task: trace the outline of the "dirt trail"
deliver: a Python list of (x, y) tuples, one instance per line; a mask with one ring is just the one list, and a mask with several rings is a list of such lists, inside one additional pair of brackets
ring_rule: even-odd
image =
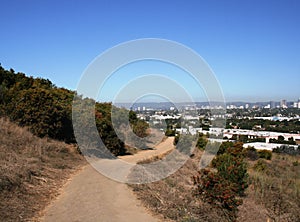
[[(140, 202), (126, 184), (116, 182), (107, 178), (99, 173), (91, 166), (87, 165), (84, 169), (74, 176), (70, 182), (66, 184), (60, 196), (46, 209), (41, 221), (51, 222), (54, 221), (87, 222), (91, 221), (96, 222), (132, 222), (136, 221), (157, 222), (160, 220), (153, 216), (142, 206)], [(173, 143), (173, 138), (169, 137), (163, 142), (156, 146), (156, 149), (152, 150), (142, 151), (132, 156), (126, 156), (120, 158), (124, 160), (132, 163), (159, 155), (163, 154), (174, 148)]]
[(158, 156), (166, 153), (174, 148), (173, 141), (174, 141), (174, 137), (168, 137), (168, 138), (156, 146), (155, 149), (151, 150), (147, 150), (136, 153), (135, 155), (121, 156), (119, 158), (127, 162), (134, 163), (136, 163), (143, 160), (148, 159), (152, 157)]

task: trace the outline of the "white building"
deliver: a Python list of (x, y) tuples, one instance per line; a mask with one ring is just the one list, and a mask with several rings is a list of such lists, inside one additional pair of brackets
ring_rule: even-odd
[[(252, 143), (247, 143), (243, 144), (243, 146), (244, 148), (253, 147), (258, 150), (267, 150), (271, 151), (276, 148), (282, 146), (288, 146), (286, 145), (288, 144), (283, 144), (269, 143), (256, 142)], [(295, 145), (287, 145), (290, 146), (291, 146), (295, 148), (295, 149), (299, 146)]]
[(239, 136), (242, 135), (246, 136), (251, 139), (260, 138), (264, 138), (266, 139), (266, 143), (269, 143), (269, 140), (272, 139), (278, 139), (279, 136), (283, 136), (285, 140), (287, 140), (292, 137), (296, 142), (299, 141), (300, 141), (300, 134), (282, 133), (278, 132), (262, 131), (257, 131), (241, 129), (226, 129), (224, 132), (223, 136), (228, 138), (229, 139), (230, 139), (235, 135)]
[(177, 128), (176, 131), (176, 133), (185, 134), (187, 134), (188, 133), (188, 129), (186, 128)]
[(194, 128), (190, 126), (189, 129), (189, 133), (192, 135), (196, 135), (198, 133), (202, 132), (202, 128)]
[(294, 102), (293, 107), (296, 108), (300, 108), (300, 102), (298, 101), (299, 102)]

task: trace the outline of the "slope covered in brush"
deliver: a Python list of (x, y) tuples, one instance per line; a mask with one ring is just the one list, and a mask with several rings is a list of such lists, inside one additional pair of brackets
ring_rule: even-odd
[[(15, 73), (13, 69), (7, 70), (0, 66), (0, 116), (8, 117), (11, 121), (15, 122), (21, 126), (26, 126), (35, 135), (42, 137), (48, 137), (75, 144), (75, 140), (72, 123), (72, 101), (76, 92), (63, 88), (56, 87), (51, 81), (47, 79), (28, 77), (22, 73)], [(105, 145), (114, 155), (120, 155), (126, 152), (124, 143), (118, 138), (113, 128), (111, 118), (111, 111), (113, 107), (111, 103), (99, 103), (91, 100), (95, 105), (95, 116), (98, 130)], [(148, 125), (137, 122), (135, 113), (130, 112), (129, 117), (135, 131), (143, 135)]]

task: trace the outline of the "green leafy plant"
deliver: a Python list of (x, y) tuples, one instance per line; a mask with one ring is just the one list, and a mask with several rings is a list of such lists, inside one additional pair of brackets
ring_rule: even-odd
[(230, 147), (229, 146), (228, 142), (227, 144), (223, 145), (223, 150), (215, 158), (212, 162), (212, 166), (216, 170), (208, 169), (204, 169), (198, 172), (197, 176), (193, 176), (193, 181), (196, 188), (196, 195), (200, 197), (203, 200), (216, 207), (219, 207), (228, 211), (229, 220), (234, 221), (237, 215), (238, 207), (242, 202), (241, 198), (244, 194), (245, 189), (248, 187), (248, 179), (247, 166), (244, 160), (244, 155), (242, 151), (242, 144), (237, 143)]
[(258, 153), (259, 158), (263, 158), (269, 160), (271, 160), (272, 156), (272, 151), (264, 150), (260, 150), (256, 153)]

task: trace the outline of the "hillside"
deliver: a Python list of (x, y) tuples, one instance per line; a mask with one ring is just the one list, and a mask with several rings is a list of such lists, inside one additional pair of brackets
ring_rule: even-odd
[[(236, 145), (228, 143), (228, 147), (221, 148), (218, 154), (210, 166), (206, 169), (198, 172), (200, 159), (203, 154), (202, 149), (196, 149), (193, 158), (189, 159), (184, 166), (180, 168), (177, 172), (165, 179), (149, 184), (131, 185), (138, 197), (144, 204), (154, 212), (162, 215), (167, 219), (183, 222), (209, 221), (213, 222), (218, 221), (241, 221), (250, 222), (255, 221), (264, 222), (269, 221), (275, 222), (279, 221), (284, 222), (299, 222), (300, 215), (299, 211), (300, 207), (300, 155), (289, 155), (284, 153), (258, 152), (253, 149), (239, 151), (231, 154), (243, 156), (248, 176), (247, 181), (245, 192), (239, 198), (234, 192), (234, 183), (224, 183), (224, 176), (234, 182), (234, 177), (239, 175), (238, 167), (238, 161), (233, 165), (225, 166), (231, 160), (223, 157), (229, 157), (226, 150), (233, 150), (231, 146), (240, 146), (241, 144)], [(216, 177), (217, 172), (224, 172), (223, 176)], [(228, 204), (236, 203), (233, 206), (228, 208)], [(236, 181), (241, 183), (241, 178)], [(217, 159), (222, 161), (218, 163)]]
[[(0, 66), (0, 189), (0, 221), (28, 221), (47, 205), (54, 196), (58, 194), (58, 190), (70, 175), (85, 163), (78, 151), (74, 134), (72, 120), (72, 105), (75, 92), (64, 88), (57, 87), (48, 79), (28, 77), (23, 73), (16, 73), (13, 69), (7, 70)], [(95, 105), (95, 120), (98, 133), (106, 147), (115, 155), (122, 155), (128, 153), (127, 149), (136, 150), (127, 146), (117, 136), (111, 121), (112, 109), (121, 121), (126, 114), (135, 133), (145, 137), (148, 126), (145, 122), (138, 120), (135, 113), (115, 107), (110, 103), (99, 103), (91, 99), (80, 97), (81, 101)], [(86, 122), (83, 115), (82, 122)]]
[(85, 163), (81, 155), (79, 155), (75, 146), (56, 141), (46, 138), (41, 139), (33, 135), (26, 129), (20, 127), (4, 118), (0, 118), (0, 209), (0, 221), (24, 221), (33, 220), (32, 217), (36, 216), (58, 193), (60, 188), (70, 176), (70, 175), (81, 167)]
[[(69, 143), (74, 143), (76, 142), (73, 130), (72, 121), (72, 102), (76, 92), (63, 88), (57, 88), (50, 80), (46, 79), (29, 77), (22, 73), (15, 73), (13, 69), (6, 70), (0, 66), (0, 116), (8, 117), (11, 121), (16, 123), (21, 126), (26, 126), (35, 135), (41, 137), (48, 137)], [(112, 104), (108, 103), (99, 104), (93, 100), (85, 98), (81, 100), (96, 104), (95, 114), (99, 133), (101, 133), (102, 139), (107, 146), (115, 155), (119, 155), (125, 153), (125, 148), (123, 143), (118, 138), (113, 130), (110, 116), (112, 107)]]
[[(115, 114), (121, 116), (127, 115), (127, 119), (129, 114), (129, 120), (134, 132), (143, 137), (148, 126), (145, 122), (138, 120), (134, 112), (115, 107), (110, 103), (100, 103), (88, 98), (82, 98), (73, 91), (63, 88), (58, 88), (48, 79), (28, 77), (23, 73), (16, 73), (13, 69), (7, 70), (0, 66), (0, 116), (7, 117), (12, 121), (21, 126), (26, 126), (35, 135), (39, 137), (47, 137), (69, 143), (76, 143), (73, 129), (72, 118), (72, 110), (73, 100), (75, 96), (79, 102), (95, 106), (94, 110), (97, 130), (100, 135), (102, 140), (111, 153), (115, 155), (124, 155), (127, 151), (124, 142), (119, 139), (114, 130), (111, 119), (113, 109)], [(82, 120), (79, 124), (86, 124), (85, 116), (83, 116), (84, 110), (79, 110)], [(83, 109), (84, 107), (79, 107)]]
[[(85, 163), (78, 151), (72, 125), (72, 102), (76, 93), (67, 89), (57, 87), (50, 81), (45, 79), (28, 77), (22, 73), (16, 73), (12, 70), (6, 70), (0, 67), (0, 221), (33, 221), (38, 214), (58, 193), (60, 188), (71, 175)], [(162, 215), (168, 220), (181, 221), (263, 221), (299, 221), (300, 195), (300, 156), (280, 149), (275, 153), (242, 148), (242, 143), (223, 143), (211, 166), (198, 172), (199, 161), (206, 143), (203, 136), (202, 141), (198, 141), (199, 148), (178, 172), (163, 180), (154, 183), (131, 186), (138, 196), (154, 213)], [(146, 137), (148, 125), (143, 121), (139, 120), (134, 112), (115, 107), (110, 103), (99, 103), (91, 99), (78, 97), (86, 104), (94, 104), (95, 121), (97, 130), (94, 135), (100, 135), (102, 140), (111, 153), (118, 156), (128, 154), (129, 150), (136, 152), (136, 148), (143, 148), (143, 143), (131, 146), (119, 139), (115, 131), (114, 126), (121, 126), (121, 137), (126, 138), (129, 127), (140, 137)], [(85, 120), (86, 115), (82, 115), (81, 129), (89, 141), (90, 137), (88, 129), (91, 125)], [(89, 154), (97, 154), (99, 150), (91, 143)], [(90, 110), (77, 109), (79, 114), (87, 114)], [(124, 118), (129, 116), (129, 125), (124, 124)], [(126, 156), (122, 159), (135, 159), (137, 156)], [(112, 124), (112, 113), (114, 116), (116, 125)], [(185, 138), (189, 141), (188, 134)]]

